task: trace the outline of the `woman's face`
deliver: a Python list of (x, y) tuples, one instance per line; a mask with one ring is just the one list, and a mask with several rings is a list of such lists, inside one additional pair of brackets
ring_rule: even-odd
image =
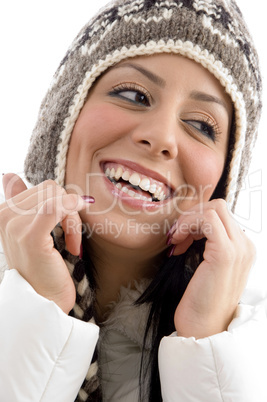
[(164, 235), (176, 219), (194, 205), (209, 200), (223, 172), (226, 156), (232, 116), (232, 107), (230, 99), (216, 79), (205, 69), (197, 63), (181, 56), (164, 54), (128, 59), (110, 68), (94, 85), (75, 125), (72, 135), (67, 159), (66, 186), (68, 191), (94, 196), (96, 202), (80, 214), (90, 236), (128, 248), (142, 248), (154, 252), (159, 252), (166, 248)]

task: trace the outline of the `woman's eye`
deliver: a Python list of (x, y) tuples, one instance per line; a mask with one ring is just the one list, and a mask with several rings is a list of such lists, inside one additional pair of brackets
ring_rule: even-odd
[(186, 120), (186, 123), (198, 130), (199, 132), (203, 134), (207, 137), (212, 139), (214, 141), (216, 140), (217, 132), (216, 127), (215, 127), (211, 124), (204, 121)]
[(147, 95), (138, 90), (134, 89), (125, 89), (115, 88), (109, 95), (119, 97), (125, 100), (127, 100), (133, 103), (146, 106), (150, 106), (150, 103)]
[(138, 91), (129, 90), (127, 91), (121, 91), (119, 95), (130, 100), (131, 101), (148, 106), (149, 104), (148, 100), (147, 99), (146, 95), (145, 95)]

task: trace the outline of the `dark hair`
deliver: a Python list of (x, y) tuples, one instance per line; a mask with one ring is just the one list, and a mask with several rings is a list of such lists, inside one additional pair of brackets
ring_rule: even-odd
[[(145, 303), (150, 303), (150, 309), (144, 339), (139, 381), (140, 385), (140, 401), (158, 402), (162, 401), (159, 373), (158, 364), (158, 352), (160, 341), (164, 336), (168, 336), (175, 331), (174, 320), (175, 311), (195, 270), (201, 261), (198, 256), (203, 254), (205, 240), (200, 240), (192, 245), (187, 252), (179, 256), (173, 256), (166, 260), (146, 290), (136, 302), (139, 305)], [(145, 357), (145, 350), (147, 342), (151, 342), (151, 351), (147, 360)], [(144, 378), (149, 378), (149, 384), (147, 390), (144, 385)]]
[[(183, 255), (177, 256), (173, 256), (165, 261), (146, 290), (136, 302), (137, 305), (148, 303), (151, 305), (145, 332), (139, 382), (140, 384), (140, 401), (158, 402), (162, 401), (158, 363), (158, 351), (161, 339), (165, 336), (168, 336), (175, 331), (174, 320), (175, 311), (184, 293), (189, 282), (198, 266), (203, 260), (203, 255), (206, 239), (193, 242), (191, 246)], [(227, 157), (224, 170), (220, 179), (210, 199), (225, 198), (226, 192), (225, 184), (229, 173), (229, 164), (232, 157), (233, 147), (235, 139), (235, 116), (233, 113), (232, 123), (229, 136)], [(145, 359), (145, 348), (148, 341), (152, 343), (149, 359)], [(149, 385), (146, 390), (144, 378), (149, 378)]]

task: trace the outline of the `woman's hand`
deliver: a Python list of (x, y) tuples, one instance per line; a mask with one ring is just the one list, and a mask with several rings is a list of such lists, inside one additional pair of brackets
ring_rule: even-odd
[(13, 174), (3, 175), (3, 185), (7, 201), (0, 205), (0, 234), (2, 244), (9, 267), (17, 269), (21, 275), (25, 278), (40, 295), (54, 301), (64, 312), (69, 313), (75, 302), (75, 290), (74, 285), (65, 263), (58, 251), (54, 247), (53, 239), (50, 233), (60, 221), (65, 234), (66, 245), (71, 254), (79, 255), (81, 240), (81, 222), (78, 212), (88, 205), (80, 196), (66, 193), (64, 189), (52, 181), (46, 181), (35, 187), (28, 189), (20, 178)]
[(237, 224), (229, 212), (225, 200), (217, 199), (194, 207), (179, 218), (171, 233), (171, 242), (175, 247), (173, 254), (177, 255), (185, 252), (194, 240), (198, 240), (205, 237), (207, 239), (204, 252), (204, 260), (198, 267), (189, 284), (176, 310), (174, 319), (177, 332), (179, 336), (201, 338), (225, 331), (232, 319), (248, 278), (249, 271), (253, 263), (255, 252), (254, 246)]

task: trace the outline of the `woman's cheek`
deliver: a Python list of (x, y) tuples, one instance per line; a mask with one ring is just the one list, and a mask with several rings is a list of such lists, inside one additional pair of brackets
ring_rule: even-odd
[(224, 155), (217, 153), (210, 149), (206, 149), (201, 152), (195, 152), (195, 156), (191, 162), (191, 168), (188, 167), (187, 171), (188, 173), (187, 179), (187, 183), (190, 183), (189, 189), (189, 193), (194, 196), (198, 203), (205, 202), (209, 200), (215, 189), (220, 179), (223, 172), (225, 162)]
[(85, 146), (96, 149), (107, 146), (126, 135), (132, 128), (135, 123), (127, 112), (109, 103), (95, 104), (91, 105), (89, 101), (84, 107), (80, 115), (74, 128), (73, 134), (76, 135), (77, 139)]
[[(213, 156), (214, 157), (207, 158), (205, 169), (203, 176), (206, 178), (203, 190), (204, 194), (203, 195), (204, 201), (208, 201), (212, 195), (222, 175), (224, 168), (225, 162), (224, 158), (217, 158)], [(204, 188), (206, 189), (204, 192)], [(206, 192), (207, 194), (204, 193)]]

